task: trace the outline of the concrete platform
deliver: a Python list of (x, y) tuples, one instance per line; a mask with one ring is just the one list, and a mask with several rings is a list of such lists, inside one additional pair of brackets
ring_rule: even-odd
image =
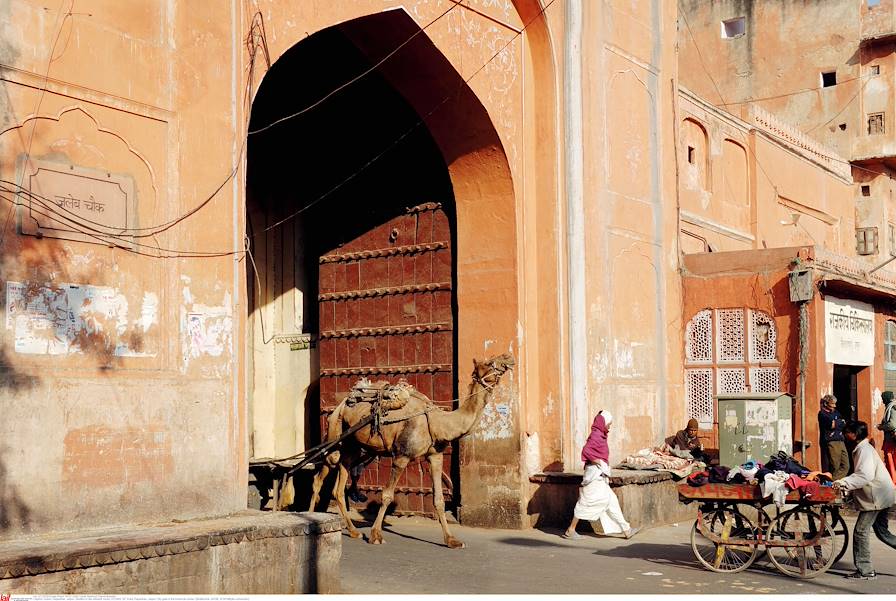
[[(671, 473), (647, 470), (612, 469), (610, 484), (617, 496), (623, 513), (632, 526), (647, 528), (696, 519), (696, 504), (686, 505), (679, 502), (677, 487), (678, 482)], [(532, 527), (551, 527), (564, 528), (569, 524), (577, 500), (582, 473), (554, 473), (537, 474), (530, 477), (530, 482), (537, 487), (527, 509)]]
[(332, 514), (245, 511), (228, 517), (85, 532), (77, 532), (6, 541), (0, 543), (0, 588), (4, 593), (45, 594), (282, 594), (338, 592), (342, 519)]

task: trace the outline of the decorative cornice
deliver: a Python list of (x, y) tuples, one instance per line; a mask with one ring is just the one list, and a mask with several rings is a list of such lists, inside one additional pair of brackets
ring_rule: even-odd
[(384, 296), (388, 295), (435, 291), (440, 290), (450, 290), (451, 286), (450, 282), (422, 284), (379, 288), (319, 294), (318, 301), (340, 300)]
[(386, 327), (366, 328), (326, 331), (320, 333), (321, 339), (338, 338), (346, 338), (366, 336), (378, 336), (410, 334), (452, 330), (452, 323), (432, 323), (398, 327)]
[(313, 335), (306, 333), (293, 333), (289, 334), (281, 334), (273, 336), (273, 343), (287, 343), (291, 344), (302, 343), (311, 343), (314, 339)]
[(432, 373), (452, 370), (452, 365), (448, 364), (430, 364), (426, 365), (399, 366), (381, 367), (368, 367), (325, 369), (320, 370), (320, 376), (362, 376), (396, 374), (409, 374)]
[(319, 259), (320, 264), (344, 262), (364, 260), (368, 259), (401, 255), (409, 255), (438, 250), (448, 248), (448, 242), (435, 242), (431, 243), (408, 245), (382, 249), (368, 250), (338, 254), (323, 255)]

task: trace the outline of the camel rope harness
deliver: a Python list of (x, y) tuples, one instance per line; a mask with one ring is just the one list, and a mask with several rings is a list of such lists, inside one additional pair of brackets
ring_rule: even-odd
[[(281, 460), (285, 461), (302, 458), (297, 464), (287, 471), (287, 475), (291, 475), (316, 459), (330, 452), (347, 438), (366, 426), (371, 425), (371, 436), (379, 435), (383, 441), (383, 446), (387, 447), (382, 432), (382, 426), (402, 422), (421, 416), (426, 416), (429, 435), (433, 439), (428, 414), (438, 408), (433, 402), (418, 392), (404, 378), (396, 384), (379, 383), (375, 385), (365, 378), (359, 381), (352, 389), (345, 401), (347, 406), (354, 406), (359, 403), (371, 403), (371, 409), (368, 415), (340, 435), (337, 439), (324, 442), (316, 446)], [(403, 408), (412, 396), (416, 396), (426, 403), (426, 407), (420, 412), (388, 419), (386, 415), (390, 412)], [(487, 390), (493, 389), (496, 383), (488, 384), (484, 381), (497, 373), (497, 369), (493, 367), (483, 377), (474, 372), (473, 379)], [(466, 401), (480, 393), (476, 392), (463, 397), (451, 399), (450, 403)]]

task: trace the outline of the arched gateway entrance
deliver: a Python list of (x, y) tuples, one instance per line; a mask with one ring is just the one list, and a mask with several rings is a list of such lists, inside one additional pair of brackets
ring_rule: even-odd
[[(248, 150), (247, 219), (255, 264), (249, 266), (252, 457), (286, 457), (319, 442), (326, 416), (359, 378), (405, 380), (449, 410), (458, 392), (458, 359), (465, 342), (484, 337), (483, 321), (500, 330), (500, 319), (492, 315), (495, 301), (515, 299), (512, 256), (493, 256), (513, 248), (513, 198), (507, 162), (485, 110), (442, 54), (403, 11), (395, 10), (354, 20), (319, 31), (286, 51), (267, 73), (253, 102)], [(411, 464), (398, 484), (396, 502), (398, 511), (431, 513), (429, 466)], [(390, 462), (382, 459), (366, 468), (359, 487), (374, 502), (389, 476)], [(446, 501), (458, 503), (460, 470), (456, 460), (445, 462)], [(478, 255), (490, 277), (484, 279), (463, 257)], [(410, 42), (371, 73), (363, 74), (410, 38)], [(457, 296), (465, 286), (470, 292), (470, 309)], [(476, 236), (490, 236), (477, 254)], [(512, 306), (498, 309), (512, 320)], [(480, 301), (493, 288), (489, 303)], [(470, 368), (460, 364), (462, 376)]]

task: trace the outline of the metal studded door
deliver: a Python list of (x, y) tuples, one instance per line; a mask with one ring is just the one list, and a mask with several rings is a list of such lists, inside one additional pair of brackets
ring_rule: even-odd
[[(326, 418), (360, 377), (393, 382), (403, 378), (443, 408), (451, 410), (454, 389), (451, 231), (449, 221), (440, 203), (427, 203), (407, 210), (404, 214), (375, 226), (334, 250), (319, 257), (320, 387), (322, 431), (326, 429)], [(397, 484), (395, 497), (396, 511), (433, 514), (432, 487), (428, 462), (418, 459), (410, 464)], [(391, 460), (382, 457), (368, 466), (358, 485), (370, 501), (377, 500), (390, 475)], [(453, 499), (450, 484), (451, 449), (446, 451), (444, 484), (446, 503)]]

